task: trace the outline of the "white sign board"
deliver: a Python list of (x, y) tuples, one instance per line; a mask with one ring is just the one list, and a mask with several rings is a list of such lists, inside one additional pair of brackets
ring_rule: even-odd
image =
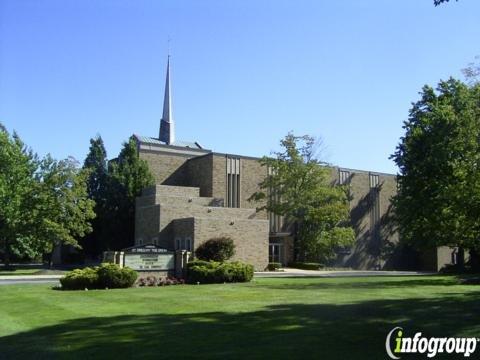
[(174, 254), (170, 253), (150, 253), (146, 254), (130, 253), (125, 253), (124, 258), (124, 266), (129, 267), (135, 270), (145, 271), (174, 270)]

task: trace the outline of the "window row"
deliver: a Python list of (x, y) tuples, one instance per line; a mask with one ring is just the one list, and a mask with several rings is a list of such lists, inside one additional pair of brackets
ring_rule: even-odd
[[(351, 178), (352, 175), (350, 171), (346, 170), (341, 170), (340, 168), (339, 173), (339, 184), (342, 185), (346, 185), (350, 184)], [(378, 188), (379, 184), (379, 175), (377, 174), (370, 173), (369, 176), (369, 187), (372, 188)]]
[(182, 237), (179, 237), (175, 238), (175, 250), (182, 250), (193, 251), (193, 242), (191, 238), (190, 237), (180, 238)]
[(236, 157), (232, 157), (226, 156), (226, 172), (227, 194), (226, 205), (227, 207), (238, 208), (240, 207), (240, 158)]

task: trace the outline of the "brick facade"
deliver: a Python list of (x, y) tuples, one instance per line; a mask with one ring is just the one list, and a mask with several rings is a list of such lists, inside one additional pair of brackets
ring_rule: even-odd
[(214, 237), (227, 236), (232, 238), (236, 246), (236, 254), (233, 260), (240, 260), (250, 263), (258, 270), (264, 270), (268, 262), (268, 221), (258, 218), (256, 210), (251, 208), (229, 208), (223, 207), (223, 199), (208, 197), (200, 197), (200, 188), (158, 185), (144, 190), (143, 196), (137, 198), (136, 204), (135, 241), (136, 245), (147, 243), (154, 243), (168, 249), (177, 249), (176, 240), (185, 245), (185, 239), (191, 239), (193, 251), (202, 243)]
[(264, 270), (268, 263), (268, 222), (265, 220), (231, 219), (213, 218), (191, 217), (192, 218), (178, 219), (174, 221), (174, 229), (175, 237), (180, 239), (189, 238), (193, 240), (193, 251), (205, 242), (213, 237), (229, 237), (234, 241), (235, 247), (235, 254), (232, 260), (239, 260), (253, 265), (256, 270)]
[[(258, 270), (268, 261), (269, 244), (280, 244), (281, 261), (287, 264), (294, 259), (294, 243), (289, 226), (277, 217), (276, 222), (280, 222), (280, 226), (272, 226), (273, 217), (264, 211), (256, 213), (254, 209), (262, 205), (248, 201), (252, 194), (259, 190), (259, 184), (267, 174), (267, 169), (261, 166), (257, 158), (217, 153), (200, 148), (195, 148), (145, 143), (138, 140), (139, 156), (147, 162), (159, 185), (171, 185), (153, 187), (145, 190), (142, 196), (137, 199), (136, 208), (136, 243), (154, 241), (163, 247), (174, 248), (175, 231), (184, 233), (188, 232), (196, 247), (202, 242), (222, 234), (233, 237), (238, 249), (237, 259), (253, 262)], [(350, 219), (356, 235), (355, 244), (349, 249), (339, 249), (337, 257), (331, 265), (359, 269), (376, 269), (405, 268), (405, 258), (403, 253), (389, 251), (398, 241), (398, 234), (389, 221), (391, 214), (391, 198), (396, 194), (396, 180), (394, 175), (331, 167), (332, 185), (347, 180), (350, 191)], [(232, 158), (239, 159), (239, 208), (227, 208), (228, 187), (227, 162)], [(185, 223), (189, 223), (189, 231), (185, 230)], [(230, 225), (232, 218), (235, 225)], [(269, 228), (268, 219), (272, 222)]]

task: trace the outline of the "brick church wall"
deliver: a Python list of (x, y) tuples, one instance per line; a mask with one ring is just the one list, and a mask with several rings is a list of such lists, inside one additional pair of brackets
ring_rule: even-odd
[(235, 256), (230, 260), (239, 260), (253, 265), (256, 271), (261, 271), (265, 269), (268, 263), (268, 221), (264, 220), (248, 220), (240, 219), (230, 220), (219, 218), (211, 218), (193, 217), (191, 218), (179, 219), (174, 221), (174, 229), (175, 237), (183, 238), (188, 237), (193, 240), (194, 250), (203, 243), (214, 237), (229, 237), (234, 241), (235, 247)]

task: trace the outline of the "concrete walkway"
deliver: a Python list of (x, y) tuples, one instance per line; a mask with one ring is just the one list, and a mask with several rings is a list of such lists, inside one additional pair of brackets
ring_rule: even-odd
[(327, 278), (330, 277), (362, 277), (385, 276), (417, 276), (432, 275), (437, 274), (432, 272), (399, 271), (378, 271), (356, 270), (321, 270), (317, 271), (311, 270), (294, 269), (290, 268), (284, 268), (283, 271), (269, 272), (255, 272), (254, 276), (257, 277), (323, 277)]

